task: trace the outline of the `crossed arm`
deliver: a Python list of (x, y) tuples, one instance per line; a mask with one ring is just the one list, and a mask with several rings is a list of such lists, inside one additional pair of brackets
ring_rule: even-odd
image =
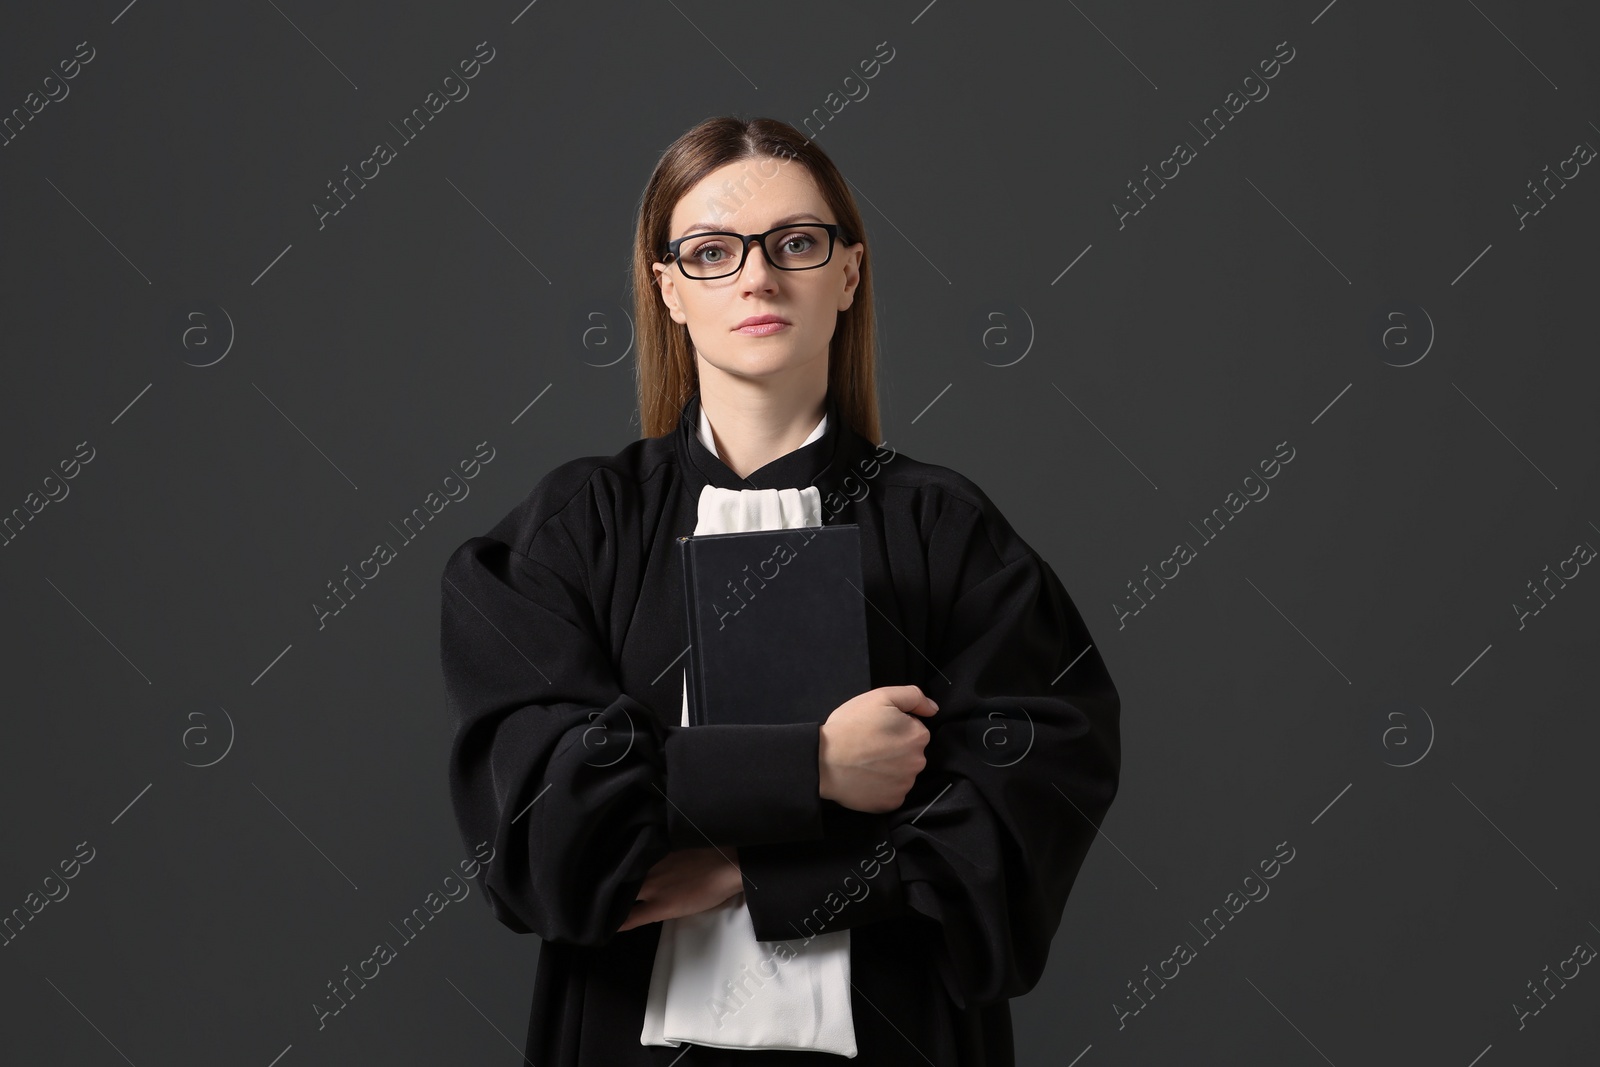
[[(807, 801), (829, 800), (856, 811), (890, 811), (900, 806), (926, 762), (922, 753), (930, 736), (928, 730), (911, 719), (936, 714), (939, 706), (913, 685), (881, 687), (856, 696), (837, 709), (818, 727), (815, 782), (806, 774), (796, 776)], [(712, 843), (705, 847), (675, 848), (649, 869), (620, 932), (648, 923), (694, 914), (717, 907), (746, 889), (738, 846), (720, 847)], [(809, 732), (796, 731), (791, 737), (809, 763)], [(785, 852), (797, 851), (792, 842)]]

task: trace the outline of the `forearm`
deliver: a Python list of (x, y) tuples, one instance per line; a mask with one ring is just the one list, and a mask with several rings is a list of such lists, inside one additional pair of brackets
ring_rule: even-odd
[(758, 940), (784, 940), (804, 938), (904, 915), (908, 912), (894, 850), (886, 835), (878, 840), (857, 835), (837, 835), (821, 841), (744, 846), (737, 849), (746, 904)]
[(824, 835), (819, 726), (813, 722), (786, 724), (729, 724), (670, 728), (665, 741), (668, 839), (674, 848), (765, 844), (819, 839)]

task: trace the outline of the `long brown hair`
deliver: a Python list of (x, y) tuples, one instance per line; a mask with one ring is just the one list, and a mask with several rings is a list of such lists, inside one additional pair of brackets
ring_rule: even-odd
[[(683, 405), (698, 388), (698, 372), (687, 326), (673, 321), (659, 291), (651, 264), (665, 260), (672, 210), (689, 189), (717, 168), (743, 159), (802, 165), (814, 180), (840, 225), (839, 245), (865, 242), (864, 225), (848, 186), (829, 156), (792, 126), (777, 119), (724, 116), (706, 119), (685, 132), (664, 151), (651, 176), (640, 201), (633, 260), (633, 283), (637, 339), (636, 380), (642, 436), (658, 437), (677, 428)], [(859, 282), (851, 306), (840, 314), (829, 348), (828, 389), (848, 425), (873, 444), (880, 443), (880, 430), (875, 374), (875, 333), (870, 246), (863, 250)]]

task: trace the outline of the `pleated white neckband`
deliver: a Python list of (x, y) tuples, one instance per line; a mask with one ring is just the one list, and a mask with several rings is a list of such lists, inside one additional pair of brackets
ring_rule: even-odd
[[(822, 1051), (853, 1058), (857, 1055), (851, 1000), (850, 931), (846, 929), (795, 940), (757, 941), (743, 892), (711, 910), (663, 921), (651, 978), (640, 1044), (677, 1046), (686, 1042), (722, 1048), (765, 1048)], [(822, 525), (820, 492), (818, 487), (732, 490), (706, 485), (699, 496), (696, 535)], [(707, 421), (701, 412), (701, 439), (715, 455)], [(681, 724), (690, 726), (685, 673)], [(825, 428), (826, 416), (808, 441), (818, 438)]]

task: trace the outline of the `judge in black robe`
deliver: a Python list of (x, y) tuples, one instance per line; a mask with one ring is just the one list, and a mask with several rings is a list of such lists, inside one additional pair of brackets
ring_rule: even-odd
[[(555, 467), (489, 533), (466, 540), (449, 558), (442, 579), (442, 665), (453, 729), (448, 776), (457, 823), (469, 849), (487, 840), (496, 851), (479, 880), (495, 919), (541, 940), (525, 1057), (538, 1067), (653, 1064), (806, 1066), (851, 1060), (816, 1050), (652, 1046), (639, 1041), (661, 922), (620, 931), (649, 869), (672, 849), (714, 846), (737, 856), (756, 938), (772, 942), (849, 928), (853, 1022), (860, 1064), (1011, 1065), (1014, 1061), (1009, 1003), (1039, 981), (1071, 887), (1117, 789), (1120, 764), (1119, 695), (1080, 615), (1055, 575), (974, 483), (954, 471), (872, 445), (845, 423), (831, 393), (824, 435), (740, 478), (698, 438), (699, 393), (685, 402), (676, 432), (636, 441), (611, 457), (583, 457)], [(680, 726), (687, 630), (678, 537), (694, 533), (700, 489), (708, 484), (728, 489), (818, 486), (824, 524), (859, 523), (872, 686), (915, 684), (936, 702), (923, 769), (899, 810), (862, 814), (819, 797), (818, 724)]]

